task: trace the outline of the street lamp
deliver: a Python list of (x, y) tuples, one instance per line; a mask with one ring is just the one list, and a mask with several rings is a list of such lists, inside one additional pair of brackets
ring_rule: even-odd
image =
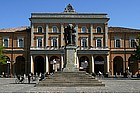
[(9, 79), (10, 69), (10, 61), (7, 61), (7, 69), (8, 77)]

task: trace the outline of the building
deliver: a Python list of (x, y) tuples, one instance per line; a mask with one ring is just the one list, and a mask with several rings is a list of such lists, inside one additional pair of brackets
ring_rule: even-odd
[(30, 32), (30, 27), (19, 27), (21, 28), (16, 28), (0, 29), (0, 45), (5, 47), (5, 54), (7, 57), (7, 64), (5, 65), (0, 65), (0, 75), (4, 72), (11, 76), (17, 74), (19, 74), (28, 73), (30, 69), (30, 43), (31, 37)]
[[(137, 62), (132, 61), (131, 55), (135, 49), (135, 42), (137, 38), (140, 33), (140, 30), (118, 27), (108, 27), (108, 22), (110, 19), (106, 13), (102, 13), (98, 14), (94, 13), (77, 13), (73, 7), (69, 4), (62, 13), (32, 13), (29, 19), (31, 23), (31, 27), (25, 27), (13, 29), (0, 29), (0, 43), (4, 45), (6, 50), (5, 55), (8, 56), (10, 64), (9, 70), (11, 74), (18, 73), (27, 73), (31, 72), (35, 74), (36, 73), (50, 73), (55, 70), (58, 71), (62, 71), (64, 67), (65, 59), (65, 50), (64, 31), (65, 27), (69, 24), (73, 24), (75, 28), (76, 32), (76, 38), (77, 54), (75, 62), (76, 67), (80, 70), (84, 70), (90, 73), (97, 73), (100, 71), (105, 74), (110, 72), (110, 75), (121, 75), (129, 69), (135, 75), (137, 71)], [(1, 72), (5, 70), (5, 73), (7, 68), (1, 70)]]

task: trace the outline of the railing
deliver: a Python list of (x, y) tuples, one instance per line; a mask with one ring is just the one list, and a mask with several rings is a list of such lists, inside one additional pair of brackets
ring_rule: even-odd
[[(30, 47), (30, 50), (61, 50), (65, 48), (65, 46), (53, 47), (55, 46), (47, 46), (43, 47)], [(85, 47), (81, 46), (77, 46), (77, 50), (84, 50), (82, 51), (87, 50), (108, 50), (108, 47), (97, 47), (89, 46)]]

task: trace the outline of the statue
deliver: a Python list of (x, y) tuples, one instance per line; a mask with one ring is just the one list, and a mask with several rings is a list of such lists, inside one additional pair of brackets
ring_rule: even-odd
[(64, 30), (64, 35), (65, 43), (66, 47), (68, 45), (75, 45), (75, 38), (76, 34), (75, 36), (76, 30), (75, 31), (74, 26), (71, 24), (69, 24)]

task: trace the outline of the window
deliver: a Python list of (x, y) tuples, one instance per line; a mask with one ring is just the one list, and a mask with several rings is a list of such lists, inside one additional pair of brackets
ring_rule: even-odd
[(55, 33), (57, 33), (57, 27), (55, 26), (52, 27), (52, 32)]
[(101, 48), (102, 46), (102, 39), (98, 38), (96, 41), (96, 47)]
[(8, 42), (9, 39), (8, 38), (4, 38), (3, 41), (3, 45), (4, 47), (8, 47), (9, 45), (9, 40)]
[(101, 33), (102, 32), (102, 28), (101, 27), (97, 27), (96, 31), (97, 33)]
[(130, 46), (131, 48), (135, 48), (136, 46), (135, 40), (133, 39), (131, 39), (130, 42)]
[(18, 41), (18, 46), (19, 48), (23, 48), (24, 46), (24, 39), (23, 38), (19, 38)]
[(42, 37), (38, 37), (37, 40), (37, 46), (38, 48), (42, 48), (43, 45), (42, 42), (43, 44)]
[(58, 45), (58, 38), (57, 37), (53, 37), (51, 40), (51, 46), (53, 47), (57, 47)]
[(120, 39), (116, 39), (115, 47), (118, 48), (122, 47), (121, 46), (121, 42)]
[(83, 48), (87, 48), (88, 44), (87, 43), (87, 38), (82, 38), (81, 41), (81, 45)]
[(42, 27), (38, 27), (38, 33), (42, 33), (43, 31)]
[(53, 39), (53, 47), (57, 47), (57, 39)]
[(87, 28), (86, 27), (82, 27), (81, 30), (82, 33), (86, 33), (87, 32)]

